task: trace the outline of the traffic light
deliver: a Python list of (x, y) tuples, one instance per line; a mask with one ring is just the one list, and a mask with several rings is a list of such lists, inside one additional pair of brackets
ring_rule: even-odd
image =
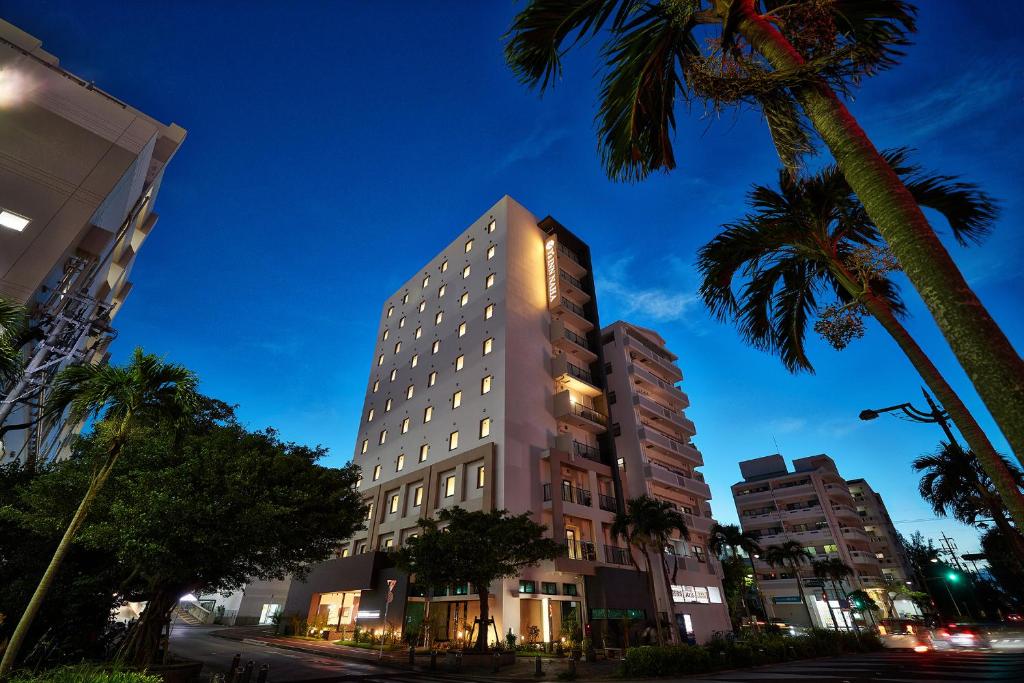
[(955, 583), (960, 580), (960, 576), (954, 571), (949, 571), (947, 575), (947, 579), (951, 582)]

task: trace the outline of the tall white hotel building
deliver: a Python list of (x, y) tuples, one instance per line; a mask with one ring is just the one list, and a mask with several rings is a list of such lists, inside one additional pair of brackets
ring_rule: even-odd
[[(388, 606), (387, 625), (411, 628), (422, 618), (423, 597), (390, 563), (386, 552), (417, 532), (417, 520), (455, 504), (469, 510), (507, 509), (514, 514), (529, 512), (565, 545), (565, 556), (491, 586), (491, 611), (498, 634), (536, 635), (538, 640), (559, 640), (562, 623), (571, 616), (586, 625), (596, 645), (621, 643), (624, 628), (642, 629), (655, 612), (643, 577), (608, 530), (626, 492), (623, 468), (633, 481), (626, 498), (665, 484), (667, 469), (646, 460), (636, 437), (656, 430), (629, 422), (628, 430), (611, 439), (604, 352), (587, 245), (551, 217), (540, 220), (506, 195), (383, 302), (354, 456), (364, 475), (360, 487), (370, 507), (365, 529), (331, 560), (316, 567), (304, 583), (293, 582), (281, 611), (305, 616), (329, 630), (342, 630), (356, 623), (370, 629), (383, 627), (387, 579), (396, 579), (396, 599)], [(689, 566), (682, 561), (689, 596), (698, 591), (704, 605), (678, 591), (675, 620), (700, 640), (729, 627), (717, 577), (707, 564)], [(446, 638), (468, 638), (479, 609), (469, 586), (455, 586), (435, 596), (431, 610), (444, 610)], [(708, 492), (703, 483), (686, 500), (698, 518), (706, 517)], [(673, 478), (691, 472), (700, 455), (690, 445)], [(617, 458), (616, 447), (625, 438), (639, 445), (622, 449), (634, 462)], [(620, 357), (622, 379), (636, 371), (625, 355)], [(694, 560), (691, 545), (680, 540), (675, 552)], [(664, 594), (656, 612), (670, 611)], [(685, 429), (672, 437), (682, 444), (687, 442)], [(633, 406), (633, 397), (619, 393), (620, 402)], [(632, 327), (624, 340), (644, 337)], [(708, 524), (702, 520), (693, 531), (704, 534)], [(642, 480), (655, 477), (649, 489)]]

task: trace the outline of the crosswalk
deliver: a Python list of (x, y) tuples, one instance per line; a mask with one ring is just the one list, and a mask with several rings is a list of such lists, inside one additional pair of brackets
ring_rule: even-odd
[(858, 683), (864, 681), (902, 683), (923, 681), (946, 682), (993, 681), (1019, 681), (1024, 679), (1024, 653), (1010, 653), (991, 651), (913, 653), (901, 651), (884, 651), (877, 653), (809, 660), (774, 666), (728, 672), (687, 679), (693, 681), (745, 682), (770, 681), (790, 681), (794, 683)]

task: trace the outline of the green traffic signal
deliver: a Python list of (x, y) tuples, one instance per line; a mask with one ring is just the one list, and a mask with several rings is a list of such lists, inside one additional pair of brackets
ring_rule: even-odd
[(950, 571), (947, 575), (947, 579), (952, 582), (958, 582), (960, 578), (958, 574), (956, 572)]

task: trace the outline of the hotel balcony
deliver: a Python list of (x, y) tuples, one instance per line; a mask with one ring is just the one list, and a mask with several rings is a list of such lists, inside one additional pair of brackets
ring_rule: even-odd
[(558, 265), (560, 269), (565, 271), (576, 278), (583, 278), (588, 271), (582, 263), (582, 259), (573, 251), (559, 243), (558, 246)]
[(602, 390), (595, 385), (595, 381), (589, 370), (572, 363), (567, 355), (559, 355), (552, 358), (552, 377), (563, 387), (569, 389), (579, 394), (593, 398), (604, 395)]
[(859, 523), (863, 523), (859, 514), (853, 507), (843, 504), (834, 504), (831, 506), (835, 516), (850, 519), (856, 519)]
[(881, 576), (865, 576), (861, 575), (857, 580), (863, 586), (867, 588), (886, 588), (891, 586), (891, 583), (887, 581)]
[(557, 420), (570, 424), (592, 433), (602, 433), (606, 430), (607, 416), (596, 410), (572, 400), (569, 391), (565, 390), (554, 395), (554, 415)]
[(670, 456), (681, 457), (694, 466), (699, 466), (705, 464), (701, 454), (694, 446), (673, 439), (652, 428), (642, 427), (637, 430), (639, 440), (644, 446)]
[(629, 549), (622, 547), (610, 545), (604, 545), (604, 554), (606, 563), (620, 565), (631, 565)]
[(562, 320), (555, 319), (551, 322), (550, 337), (552, 346), (576, 357), (581, 361), (583, 365), (588, 365), (596, 361), (599, 356), (593, 351), (587, 338), (568, 328)]
[(544, 503), (552, 500), (553, 491), (556, 489), (560, 492), (561, 501), (587, 507), (592, 507), (593, 497), (591, 491), (580, 487), (569, 484), (563, 483), (555, 487), (548, 483), (542, 484), (542, 495)]
[(846, 487), (835, 484), (826, 484), (825, 489), (829, 496), (833, 498), (847, 503), (851, 502), (852, 498), (853, 498), (849, 491)]
[(705, 500), (711, 498), (710, 487), (705, 483), (697, 479), (684, 476), (654, 463), (649, 462), (644, 465), (644, 474), (646, 478), (658, 483), (686, 491)]
[(588, 332), (594, 329), (594, 324), (589, 320), (583, 307), (559, 292), (557, 301), (550, 309), (553, 316), (562, 316), (572, 323), (574, 327), (583, 331)]
[(878, 564), (878, 559), (873, 553), (856, 550), (849, 550), (850, 555), (854, 562), (860, 562), (860, 563), (876, 565)]
[(870, 541), (871, 539), (870, 535), (861, 528), (853, 527), (843, 527), (841, 530), (842, 536), (847, 539), (858, 541)]
[(714, 519), (709, 517), (700, 516), (688, 513), (683, 513), (687, 526), (690, 531), (705, 535), (709, 534), (716, 523)]
[(634, 403), (642, 413), (650, 419), (667, 422), (671, 427), (679, 430), (692, 437), (697, 433), (692, 422), (682, 415), (681, 411), (669, 408), (659, 403), (649, 396), (639, 394), (635, 394), (633, 398)]
[(793, 497), (814, 495), (816, 492), (812, 482), (802, 484), (785, 486), (776, 486), (772, 488), (776, 499), (788, 499)]
[(616, 498), (614, 496), (598, 493), (598, 507), (602, 510), (610, 512), (618, 512), (618, 506)]
[(559, 289), (565, 296), (576, 303), (581, 306), (586, 304), (591, 300), (591, 296), (587, 292), (587, 288), (581, 280), (567, 272), (564, 268), (560, 268), (559, 273)]
[(663, 401), (678, 405), (680, 411), (691, 405), (687, 395), (673, 384), (662, 379), (642, 366), (631, 362), (627, 368), (627, 372), (633, 376), (634, 384), (638, 390), (646, 390)]
[(683, 380), (681, 371), (676, 364), (644, 342), (633, 336), (626, 335), (624, 340), (631, 359), (645, 365), (663, 380), (671, 384)]
[(568, 559), (593, 562), (597, 560), (596, 546), (591, 542), (587, 541), (573, 541), (567, 539), (565, 542)]

